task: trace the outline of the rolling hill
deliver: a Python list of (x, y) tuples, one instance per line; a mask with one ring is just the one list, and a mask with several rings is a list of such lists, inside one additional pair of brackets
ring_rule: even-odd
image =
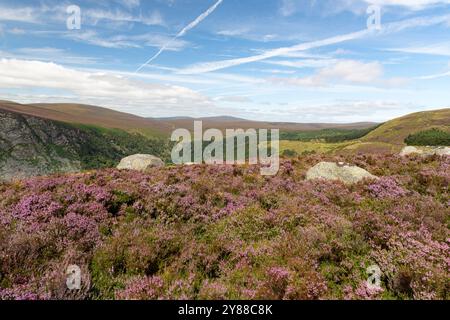
[(434, 128), (438, 128), (444, 131), (450, 132), (450, 108), (439, 110), (420, 112), (407, 115), (387, 122), (371, 132), (362, 139), (363, 142), (376, 142), (387, 143), (404, 146), (404, 140), (411, 134)]
[[(251, 128), (258, 129), (279, 129), (284, 132), (307, 131), (317, 131), (325, 129), (364, 129), (372, 127), (377, 123), (366, 122), (345, 124), (329, 123), (300, 123), (278, 122), (253, 121), (234, 117), (224, 116), (219, 116), (217, 117), (212, 117), (194, 118), (184, 117), (162, 118), (160, 119), (169, 124), (174, 128), (185, 128), (189, 130), (193, 130), (194, 121), (203, 121), (203, 129), (215, 128), (220, 130), (231, 129), (242, 129), (246, 130)], [(156, 118), (151, 118), (154, 120), (159, 120)]]
[(395, 119), (389, 121), (379, 126), (360, 139), (337, 143), (289, 141), (285, 140), (281, 141), (281, 151), (293, 151), (297, 154), (310, 153), (312, 152), (333, 154), (338, 153), (348, 154), (365, 153), (377, 154), (384, 153), (398, 153), (405, 145), (405, 140), (409, 135), (426, 130), (436, 128), (446, 132), (450, 132), (450, 108), (445, 109), (421, 112), (411, 114)]
[(154, 137), (152, 136), (161, 137), (166, 136), (171, 129), (171, 125), (163, 121), (149, 119), (101, 107), (78, 104), (65, 104), (61, 103), (53, 104), (20, 104), (8, 101), (0, 101), (0, 109), (42, 118), (64, 122), (98, 126), (99, 127), (124, 130), (130, 132), (137, 132), (147, 136)]
[(221, 130), (242, 128), (243, 129), (255, 128), (260, 129), (269, 129), (278, 128), (282, 131), (308, 131), (325, 129), (329, 128), (352, 129), (356, 129), (369, 128), (376, 123), (367, 122), (348, 124), (316, 123), (300, 123), (268, 122), (247, 120), (235, 117), (225, 116), (197, 118), (183, 117), (146, 118), (101, 107), (89, 105), (62, 103), (44, 104), (40, 103), (32, 104), (21, 104), (9, 101), (4, 101), (0, 100), (0, 109), (11, 111), (47, 119), (70, 123), (74, 123), (90, 125), (114, 129), (120, 129), (131, 132), (137, 132), (147, 136), (168, 137), (174, 129), (181, 128), (192, 130), (194, 121), (201, 120), (205, 129), (212, 128), (216, 128)]

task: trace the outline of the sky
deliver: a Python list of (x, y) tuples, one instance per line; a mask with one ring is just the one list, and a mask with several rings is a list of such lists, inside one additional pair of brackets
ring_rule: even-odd
[(263, 121), (341, 123), (367, 121), (381, 122), (412, 112), (450, 107), (450, 0), (132, 0), (60, 1), (0, 0), (0, 99), (25, 103), (38, 102), (71, 102), (92, 104), (147, 117), (191, 116), (196, 117), (225, 115)]

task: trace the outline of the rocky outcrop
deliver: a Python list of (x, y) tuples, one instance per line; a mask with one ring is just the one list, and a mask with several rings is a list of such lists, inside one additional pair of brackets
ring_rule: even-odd
[(378, 179), (377, 177), (371, 174), (367, 171), (359, 167), (343, 163), (325, 162), (321, 162), (309, 169), (306, 175), (307, 180), (323, 179), (327, 180), (340, 181), (346, 184), (351, 184), (356, 183), (364, 179)]
[(414, 154), (417, 154), (425, 156), (430, 156), (434, 155), (443, 156), (449, 156), (450, 154), (450, 147), (420, 147), (422, 148), (411, 146), (406, 146), (408, 147), (404, 147), (400, 153), (400, 156), (406, 156)]
[(431, 155), (446, 156), (450, 156), (450, 147), (433, 147), (432, 149), (425, 152), (425, 155)]
[(80, 161), (77, 159), (76, 152), (69, 141), (78, 139), (79, 134), (76, 130), (65, 128), (58, 126), (56, 122), (49, 121), (39, 118), (0, 110), (0, 180), (9, 180), (22, 178), (39, 175), (45, 175), (57, 172), (72, 172), (80, 170)]
[(423, 152), (422, 150), (412, 146), (407, 146), (403, 148), (400, 153), (400, 156), (407, 156), (413, 154), (423, 154)]
[(144, 172), (149, 169), (155, 167), (163, 167), (164, 163), (161, 159), (157, 157), (152, 155), (142, 154), (136, 154), (122, 159), (117, 167), (117, 169), (123, 170), (124, 169), (141, 171)]

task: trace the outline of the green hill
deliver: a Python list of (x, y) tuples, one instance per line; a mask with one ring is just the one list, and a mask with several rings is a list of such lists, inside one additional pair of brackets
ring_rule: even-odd
[[(388, 121), (372, 130), (366, 135), (357, 139), (353, 140), (336, 143), (327, 143), (327, 141), (288, 141), (289, 139), (285, 139), (281, 141), (281, 152), (297, 154), (303, 154), (312, 152), (333, 154), (340, 153), (348, 154), (363, 153), (379, 154), (382, 153), (398, 153), (406, 144), (405, 140), (409, 137), (413, 137), (426, 135), (428, 130), (437, 129), (441, 132), (446, 133), (450, 133), (450, 108), (445, 109), (421, 112), (411, 114), (395, 119)], [(337, 134), (335, 138), (341, 137)], [(350, 129), (349, 133), (354, 132)], [(440, 141), (445, 141), (441, 138)]]
[(435, 128), (448, 132), (450, 132), (450, 108), (438, 110), (414, 113), (387, 122), (371, 132), (362, 139), (363, 142), (377, 142), (386, 143), (403, 146), (406, 138), (410, 135), (418, 132)]

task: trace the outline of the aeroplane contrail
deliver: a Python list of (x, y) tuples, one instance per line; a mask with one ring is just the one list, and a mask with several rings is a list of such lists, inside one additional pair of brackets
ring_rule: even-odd
[(190, 23), (184, 28), (174, 37), (160, 48), (160, 50), (146, 62), (139, 67), (135, 72), (135, 74), (137, 73), (161, 55), (174, 41), (180, 37), (184, 36), (188, 31), (194, 28), (216, 10), (216, 8), (224, 1), (222, 0), (218, 0), (216, 3)]

